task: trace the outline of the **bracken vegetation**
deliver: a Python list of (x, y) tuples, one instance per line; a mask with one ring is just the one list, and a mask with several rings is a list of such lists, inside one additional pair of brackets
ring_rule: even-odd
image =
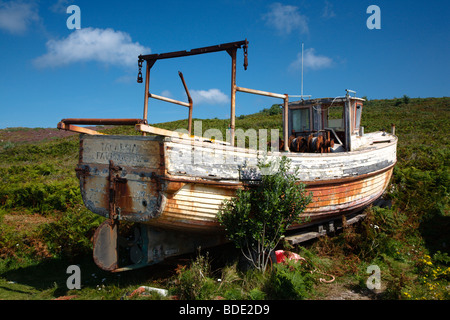
[[(341, 298), (343, 292), (352, 292), (369, 299), (449, 299), (450, 273), (449, 156), (450, 98), (403, 98), (367, 101), (364, 106), (362, 121), (365, 131), (390, 130), (391, 123), (396, 124), (396, 134), (399, 138), (398, 159), (390, 186), (383, 197), (391, 206), (367, 208), (364, 222), (347, 228), (331, 237), (326, 237), (292, 248), (282, 243), (281, 248), (297, 253), (306, 260), (273, 265), (264, 273), (240, 270), (234, 248), (225, 248), (217, 255), (203, 251), (187, 258), (119, 275), (102, 272), (92, 262), (91, 253), (92, 249), (91, 238), (95, 229), (103, 219), (89, 212), (83, 205), (74, 169), (78, 160), (78, 139), (76, 135), (42, 141), (10, 138), (17, 134), (34, 134), (33, 129), (15, 128), (0, 130), (0, 299), (52, 299), (56, 297), (74, 295), (76, 299), (219, 299), (318, 299)], [(236, 120), (237, 129), (281, 129), (281, 115), (276, 105), (255, 114), (239, 116)], [(82, 271), (82, 290), (68, 290), (66, 286), (66, 267), (72, 264), (80, 264)], [(372, 265), (380, 267), (381, 289), (367, 290), (367, 268)], [(130, 294), (141, 285), (167, 288), (170, 294), (166, 297), (153, 293), (137, 295)], [(202, 131), (212, 128), (220, 129), (224, 137), (228, 126), (228, 119), (202, 120)], [(132, 127), (102, 128), (106, 133), (127, 134), (138, 134)], [(154, 125), (167, 129), (187, 128), (187, 120)], [(320, 280), (332, 275), (336, 279), (329, 284)], [(226, 251), (230, 254), (230, 259), (222, 261)]]

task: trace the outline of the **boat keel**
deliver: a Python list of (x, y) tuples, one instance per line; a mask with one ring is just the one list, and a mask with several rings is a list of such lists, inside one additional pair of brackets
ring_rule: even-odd
[[(196, 252), (199, 248), (203, 249), (219, 245), (227, 242), (223, 234), (209, 234), (186, 232), (178, 230), (173, 230), (159, 229), (149, 225), (143, 224), (135, 224), (134, 240), (128, 241), (118, 235), (118, 223), (114, 223), (110, 218), (102, 223), (95, 233), (94, 238), (94, 251), (93, 249), (94, 262), (103, 270), (114, 272), (119, 272), (133, 270), (159, 263), (168, 258), (184, 254)], [(126, 247), (129, 257), (122, 259), (119, 256), (119, 245)], [(119, 266), (121, 260), (131, 261), (131, 265)]]

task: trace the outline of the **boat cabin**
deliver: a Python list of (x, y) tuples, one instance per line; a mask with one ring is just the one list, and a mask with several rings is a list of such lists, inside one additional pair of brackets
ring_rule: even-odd
[(353, 97), (348, 95), (344, 97), (315, 99), (295, 101), (288, 104), (288, 131), (290, 134), (288, 145), (291, 152), (304, 152), (325, 153), (351, 151), (355, 149), (359, 144), (356, 139), (363, 135), (363, 129), (360, 127), (362, 110), (364, 99)]

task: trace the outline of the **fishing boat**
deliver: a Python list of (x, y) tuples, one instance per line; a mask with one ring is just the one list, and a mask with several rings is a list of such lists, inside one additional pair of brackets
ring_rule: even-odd
[[(224, 201), (235, 196), (236, 191), (270, 173), (258, 168), (258, 164), (263, 158), (273, 165), (266, 170), (271, 170), (283, 156), (290, 159), (292, 167), (298, 170), (298, 179), (314, 197), (302, 215), (307, 222), (292, 226), (285, 238), (292, 243), (298, 243), (334, 230), (360, 219), (362, 210), (379, 198), (388, 186), (396, 160), (397, 137), (394, 130), (390, 133), (384, 131), (365, 133), (361, 121), (364, 99), (356, 97), (355, 91), (347, 90), (345, 96), (319, 99), (304, 99), (303, 93), (299, 100), (289, 102), (290, 95), (245, 88), (236, 85), (236, 51), (243, 48), (245, 70), (248, 64), (247, 52), (248, 40), (207, 47), (160, 54), (142, 55), (138, 57), (138, 83), (144, 82), (143, 63), (146, 62), (144, 108), (143, 119), (62, 119), (58, 124), (59, 129), (80, 132), (79, 162), (76, 169), (84, 204), (93, 213), (103, 216), (105, 220), (94, 233), (93, 259), (100, 268), (115, 272), (133, 269), (161, 262), (166, 258), (194, 251), (199, 247), (206, 248), (227, 242), (226, 233), (217, 220), (217, 215)], [(150, 72), (157, 60), (224, 51), (231, 56), (231, 108), (230, 127), (224, 139), (217, 139), (220, 131), (202, 132), (200, 121), (192, 121), (193, 102), (182, 73), (179, 74), (186, 92), (188, 103), (153, 94), (149, 92)], [(264, 131), (235, 129), (235, 107), (236, 91), (282, 99), (283, 131), (280, 137), (278, 130)], [(148, 103), (151, 98), (188, 107), (188, 128), (172, 131), (148, 125)], [(81, 125), (133, 125), (141, 135), (107, 135)], [(123, 240), (119, 235), (119, 221), (136, 225), (133, 240)], [(124, 266), (119, 256), (121, 243), (129, 254)]]

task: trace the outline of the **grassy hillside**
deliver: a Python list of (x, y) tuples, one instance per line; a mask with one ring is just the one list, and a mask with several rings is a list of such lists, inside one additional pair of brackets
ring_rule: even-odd
[[(314, 276), (304, 270), (283, 270), (274, 268), (272, 273), (263, 277), (241, 273), (230, 266), (215, 270), (204, 256), (188, 262), (182, 267), (166, 267), (162, 277), (157, 266), (149, 274), (141, 271), (119, 277), (101, 272), (92, 263), (90, 256), (92, 248), (90, 238), (102, 219), (86, 210), (83, 205), (74, 169), (78, 160), (78, 137), (55, 129), (41, 129), (13, 128), (0, 130), (0, 299), (50, 299), (62, 295), (74, 294), (83, 299), (118, 299), (138, 285), (164, 286), (180, 297), (210, 299), (219, 296), (229, 299), (252, 299), (277, 298), (274, 288), (282, 280), (293, 288), (292, 298), (324, 299), (333, 294), (350, 290), (365, 293), (368, 265), (377, 265), (381, 268), (382, 288), (376, 296), (370, 291), (370, 297), (389, 299), (449, 299), (450, 257), (449, 173), (450, 98), (403, 98), (399, 99), (367, 101), (364, 107), (362, 122), (366, 132), (389, 129), (392, 122), (396, 125), (396, 133), (399, 138), (398, 159), (391, 184), (386, 197), (392, 201), (392, 208), (370, 208), (365, 222), (357, 228), (349, 228), (332, 238), (326, 237), (305, 246), (291, 249), (308, 258), (309, 264), (337, 278), (332, 284), (320, 283), (318, 273)], [(236, 127), (244, 129), (275, 128), (281, 130), (281, 114), (273, 107), (256, 114), (241, 116), (236, 119)], [(83, 289), (68, 291), (65, 284), (67, 265), (83, 264), (83, 274), (97, 275), (83, 278)], [(212, 128), (220, 129), (224, 137), (228, 126), (228, 119), (202, 119), (202, 131)], [(107, 133), (138, 134), (132, 127), (102, 128)], [(154, 125), (168, 129), (187, 128), (187, 120)], [(224, 281), (218, 284), (215, 279), (220, 278)]]

